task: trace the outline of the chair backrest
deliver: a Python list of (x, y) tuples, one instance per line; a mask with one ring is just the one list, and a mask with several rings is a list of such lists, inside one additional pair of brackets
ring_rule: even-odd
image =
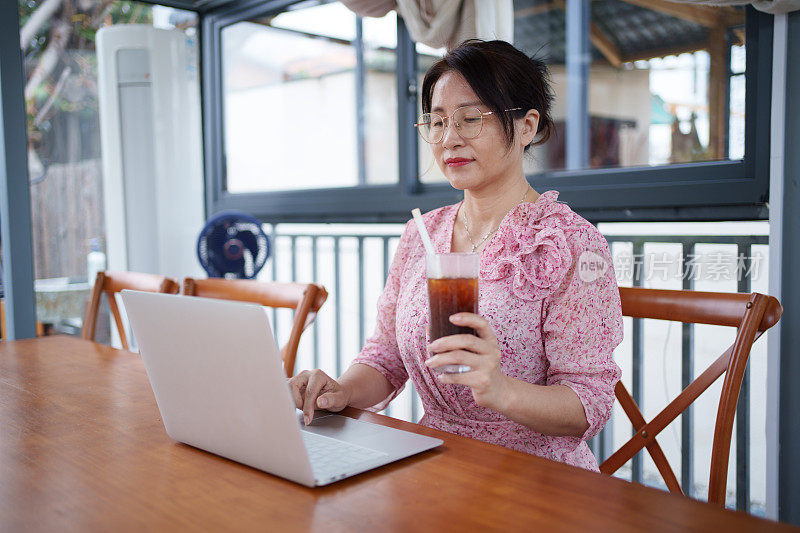
[(233, 280), (217, 278), (203, 279), (185, 278), (183, 286), (183, 294), (193, 296), (241, 301), (255, 303), (268, 307), (293, 309), (295, 311), (293, 324), (288, 342), (281, 350), (286, 376), (290, 378), (293, 374), (300, 338), (303, 332), (314, 320), (319, 310), (326, 300), (328, 293), (323, 286), (312, 283), (290, 283), (264, 282), (253, 280)]
[(709, 483), (708, 502), (724, 507), (732, 428), (740, 389), (752, 344), (765, 331), (778, 322), (782, 313), (782, 307), (776, 298), (758, 293), (724, 293), (636, 288), (620, 288), (623, 316), (736, 327), (737, 333), (734, 343), (657, 415), (649, 422), (645, 421), (640, 409), (621, 382), (615, 388), (616, 397), (636, 431), (634, 436), (600, 465), (600, 471), (611, 475), (644, 448), (648, 450), (670, 492), (683, 494), (675, 475), (656, 439), (657, 435), (691, 405), (720, 376), (725, 373), (717, 415), (712, 450)]
[(116, 294), (124, 289), (174, 294), (179, 293), (179, 285), (176, 280), (163, 276), (151, 274), (131, 272), (101, 272), (97, 273), (82, 329), (82, 337), (87, 340), (94, 340), (99, 309), (102, 293), (106, 294), (109, 307), (118, 331), (123, 349), (129, 349), (128, 342), (119, 309), (116, 300)]
[[(5, 305), (4, 298), (0, 298), (0, 341), (6, 340), (6, 318)], [(43, 336), (45, 332), (43, 323), (37, 320), (35, 329), (37, 336)]]

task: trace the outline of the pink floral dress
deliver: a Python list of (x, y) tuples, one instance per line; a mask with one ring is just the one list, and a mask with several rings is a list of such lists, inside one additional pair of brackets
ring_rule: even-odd
[[(598, 463), (585, 442), (600, 431), (611, 415), (615, 385), (622, 375), (611, 354), (623, 337), (621, 304), (607, 241), (594, 226), (571, 210), (566, 204), (557, 201), (558, 191), (546, 191), (532, 203), (522, 203), (509, 212), (481, 254), (479, 285), (479, 312), (491, 325), (501, 348), (501, 370), (506, 375), (538, 385), (565, 385), (574, 390), (584, 407), (589, 427), (582, 437), (547, 436), (476, 403), (468, 387), (438, 382), (435, 372), (424, 365), (429, 341), (425, 332), (429, 319), (424, 246), (413, 221), (407, 224), (392, 263), (384, 290), (378, 301), (377, 328), (353, 363), (367, 364), (381, 372), (395, 389), (389, 400), (401, 390), (410, 377), (426, 410), (420, 424), (596, 471)], [(425, 213), (424, 221), (437, 253), (450, 252), (455, 219), (460, 203)]]

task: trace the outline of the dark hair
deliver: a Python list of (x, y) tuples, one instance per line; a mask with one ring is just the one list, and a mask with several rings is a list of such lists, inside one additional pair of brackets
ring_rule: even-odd
[[(488, 41), (470, 39), (460, 44), (431, 66), (425, 75), (422, 86), (422, 113), (430, 113), (433, 91), (436, 83), (447, 71), (454, 71), (461, 74), (478, 97), (501, 121), (508, 147), (513, 143), (514, 135), (513, 119), (522, 117), (531, 109), (537, 110), (540, 115), (537, 131), (539, 139), (527, 146), (542, 144), (547, 141), (554, 127), (550, 112), (553, 95), (549, 82), (549, 74), (546, 64), (541, 60), (527, 55), (507, 42), (498, 40)], [(522, 109), (508, 113), (504, 110), (517, 107)]]

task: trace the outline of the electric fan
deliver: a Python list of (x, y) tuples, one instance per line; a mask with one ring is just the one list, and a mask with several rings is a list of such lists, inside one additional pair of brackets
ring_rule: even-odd
[(254, 278), (265, 264), (270, 254), (270, 243), (258, 220), (244, 213), (235, 211), (225, 211), (215, 215), (206, 223), (198, 238), (197, 247), (198, 258), (209, 277), (241, 279)]

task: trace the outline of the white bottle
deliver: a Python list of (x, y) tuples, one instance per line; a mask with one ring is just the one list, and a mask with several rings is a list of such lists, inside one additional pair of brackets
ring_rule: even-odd
[(106, 270), (106, 255), (101, 250), (100, 245), (100, 241), (97, 237), (90, 240), (91, 251), (87, 256), (87, 276), (90, 287), (93, 287), (98, 272)]

